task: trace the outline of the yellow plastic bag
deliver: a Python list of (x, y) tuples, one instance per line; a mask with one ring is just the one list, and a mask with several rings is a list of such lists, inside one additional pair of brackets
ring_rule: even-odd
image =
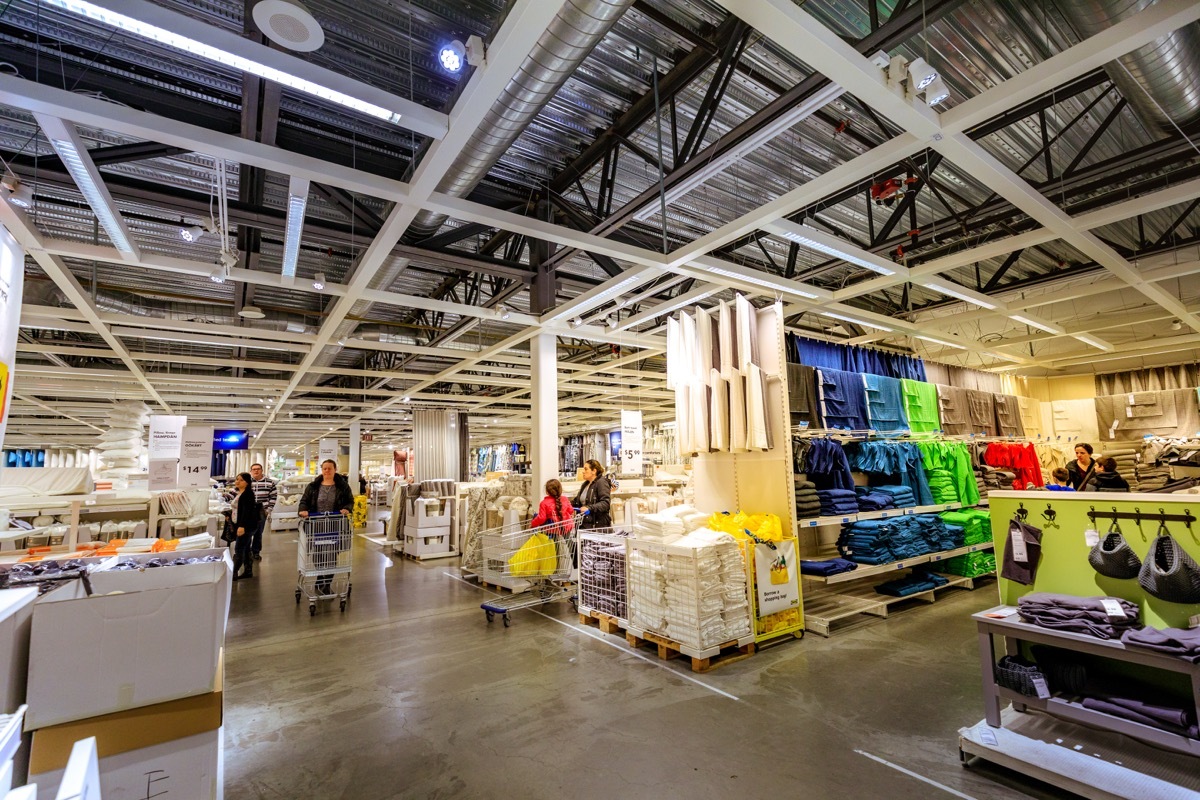
[(728, 514), (718, 513), (711, 516), (707, 522), (710, 529), (728, 533), (738, 538), (745, 539), (747, 530), (760, 540), (776, 542), (782, 540), (783, 534), (780, 518), (774, 514), (747, 514), (742, 511), (735, 514)]
[(558, 560), (557, 549), (553, 541), (546, 534), (536, 533), (528, 538), (518, 551), (511, 556), (507, 563), (510, 569), (510, 575), (516, 577), (537, 577), (555, 574)]

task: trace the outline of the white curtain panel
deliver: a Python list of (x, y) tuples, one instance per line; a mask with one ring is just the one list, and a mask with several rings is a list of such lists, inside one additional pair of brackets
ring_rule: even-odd
[(418, 480), (449, 479), (456, 481), (459, 474), (459, 454), (458, 415), (455, 411), (418, 409), (413, 412), (414, 434), (414, 450)]

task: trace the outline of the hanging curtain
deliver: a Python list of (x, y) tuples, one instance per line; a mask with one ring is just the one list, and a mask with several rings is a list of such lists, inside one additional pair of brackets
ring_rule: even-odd
[(996, 393), (1014, 393), (1006, 390), (1002, 378), (997, 374), (966, 368), (932, 362), (926, 362), (925, 369), (929, 382), (941, 384), (955, 388)]
[(1135, 392), (1163, 391), (1196, 387), (1200, 385), (1200, 366), (1195, 363), (1095, 375), (1095, 395), (1100, 396), (1124, 394)]
[(459, 480), (461, 450), (458, 430), (459, 416), (457, 412), (433, 409), (418, 409), (413, 412), (414, 450), (415, 464), (420, 470), (418, 477), (422, 480), (446, 479)]
[(791, 362), (819, 368), (832, 369), (863, 374), (870, 374), (899, 379), (926, 381), (926, 370), (922, 359), (868, 348), (821, 341), (788, 333), (786, 343), (787, 358)]

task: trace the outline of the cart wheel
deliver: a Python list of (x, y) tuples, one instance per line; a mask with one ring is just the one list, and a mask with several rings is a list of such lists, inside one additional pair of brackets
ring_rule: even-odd
[(510, 619), (507, 613), (503, 615), (503, 621), (504, 627), (508, 628), (510, 625)]
[(351, 594), (352, 589), (352, 585), (348, 583), (347, 588), (346, 595), (346, 599), (348, 600)]
[(803, 639), (804, 637), (804, 633), (806, 633), (802, 630), (803, 631), (798, 631), (793, 634), (793, 636), (797, 639)]
[(578, 613), (578, 597), (573, 595), (569, 597), (569, 601), (574, 611), (574, 612)]
[(301, 600), (301, 592), (298, 588), (295, 593), (296, 603), (299, 604)]
[(315, 616), (316, 611), (316, 607), (315, 603), (309, 605), (310, 616)]
[(494, 620), (494, 613), (491, 611), (485, 610), (485, 614), (487, 622), (490, 623)]
[(346, 608), (346, 602), (347, 601), (343, 600), (340, 603), (340, 609), (343, 613), (344, 612)]

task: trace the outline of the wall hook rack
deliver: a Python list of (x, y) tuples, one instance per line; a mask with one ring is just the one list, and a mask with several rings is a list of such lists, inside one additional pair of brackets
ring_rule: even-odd
[(1108, 511), (1097, 511), (1093, 505), (1088, 512), (1088, 516), (1094, 524), (1098, 519), (1125, 520), (1132, 520), (1140, 526), (1143, 520), (1155, 521), (1163, 523), (1170, 522), (1183, 522), (1190, 530), (1193, 522), (1197, 520), (1196, 516), (1192, 515), (1189, 509), (1184, 509), (1182, 513), (1166, 513), (1164, 508), (1160, 508), (1158, 513), (1147, 513), (1137, 509), (1131, 512), (1118, 510), (1114, 507)]

